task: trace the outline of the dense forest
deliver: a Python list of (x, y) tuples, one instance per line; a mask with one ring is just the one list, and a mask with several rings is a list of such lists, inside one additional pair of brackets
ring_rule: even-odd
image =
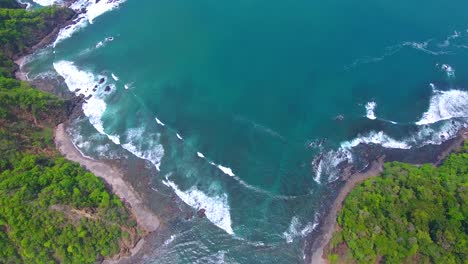
[(395, 162), (386, 164), (382, 176), (369, 179), (355, 188), (347, 198), (337, 220), (338, 228), (329, 244), (329, 260), (334, 263), (468, 263), (468, 142), (462, 150), (449, 156), (440, 167), (425, 165), (418, 167), (402, 163)]
[(11, 59), (17, 55), (25, 52), (53, 29), (58, 21), (70, 16), (70, 10), (54, 7), (31, 11), (20, 10), (14, 1), (0, 0), (0, 238), (0, 263), (94, 263), (104, 257), (112, 256), (133, 246), (137, 237), (136, 224), (120, 200), (108, 191), (102, 181), (76, 164), (63, 159), (56, 150), (53, 141), (53, 129), (57, 123), (65, 120), (64, 102), (53, 95), (42, 92), (12, 78), (15, 67)]

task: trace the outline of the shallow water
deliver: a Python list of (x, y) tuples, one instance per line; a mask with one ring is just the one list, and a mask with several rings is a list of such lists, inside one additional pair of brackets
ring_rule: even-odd
[(351, 149), (359, 143), (373, 143), (395, 148), (409, 148), (430, 143), (439, 143), (453, 136), (457, 128), (467, 125), (468, 109), (467, 75), (468, 69), (468, 18), (465, 13), (468, 3), (460, 0), (453, 1), (449, 4), (436, 0), (406, 2), (356, 1), (243, 1), (132, 0), (110, 3), (81, 0), (73, 7), (89, 9), (76, 26), (63, 30), (54, 45), (41, 52), (28, 63), (29, 78), (62, 75), (70, 91), (92, 96), (84, 107), (87, 119), (77, 122), (73, 131), (78, 145), (84, 153), (94, 156), (118, 157), (130, 153), (146, 160), (161, 171), (154, 176), (153, 189), (166, 194), (175, 192), (181, 201), (196, 209), (205, 208), (207, 219), (187, 221), (180, 219), (172, 223), (173, 237), (155, 253), (149, 263), (301, 263), (304, 237), (316, 227), (317, 211), (326, 195), (333, 191), (327, 184), (336, 180), (338, 173), (336, 166), (345, 159), (359, 163), (360, 159)]

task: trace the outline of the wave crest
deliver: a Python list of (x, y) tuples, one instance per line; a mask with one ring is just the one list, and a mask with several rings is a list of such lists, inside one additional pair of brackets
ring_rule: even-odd
[(455, 118), (464, 118), (468, 117), (468, 91), (454, 90), (444, 91), (434, 90), (434, 93), (430, 101), (429, 108), (423, 115), (421, 119), (415, 123), (418, 125), (426, 125), (438, 122), (444, 120)]

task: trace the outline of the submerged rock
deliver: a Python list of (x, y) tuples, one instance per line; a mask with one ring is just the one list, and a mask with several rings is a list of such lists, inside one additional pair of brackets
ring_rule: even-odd
[(203, 218), (207, 215), (205, 215), (206, 210), (202, 208), (203, 209), (200, 209), (197, 213), (197, 214), (199, 218)]
[(193, 218), (194, 213), (191, 211), (192, 212), (187, 213), (185, 217), (185, 220), (189, 220)]

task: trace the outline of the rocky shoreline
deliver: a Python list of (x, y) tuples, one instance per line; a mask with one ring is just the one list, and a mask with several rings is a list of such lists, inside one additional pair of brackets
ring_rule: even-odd
[(323, 212), (319, 226), (320, 228), (308, 236), (305, 247), (305, 263), (318, 264), (328, 263), (325, 250), (333, 234), (336, 227), (336, 217), (343, 203), (350, 192), (360, 183), (371, 177), (379, 176), (383, 169), (384, 162), (396, 161), (410, 163), (416, 165), (427, 163), (431, 163), (435, 166), (439, 166), (447, 156), (462, 146), (465, 140), (468, 140), (468, 129), (461, 129), (455, 138), (446, 141), (440, 145), (429, 145), (415, 149), (388, 149), (375, 145), (360, 144), (357, 148), (367, 154), (368, 166), (361, 171), (357, 171), (352, 165), (347, 165), (342, 168), (342, 175), (339, 181), (334, 184), (337, 191), (334, 197), (330, 197), (330, 202), (323, 206), (321, 212)]
[[(132, 248), (127, 248), (117, 255), (110, 259), (105, 259), (102, 263), (119, 263), (128, 259), (140, 252), (150, 234), (156, 233), (160, 226), (160, 219), (145, 203), (143, 198), (136, 192), (131, 183), (126, 180), (127, 177), (125, 168), (121, 167), (118, 162), (114, 162), (102, 160), (95, 160), (84, 157), (72, 142), (70, 135), (66, 131), (66, 125), (71, 121), (83, 115), (82, 105), (85, 99), (84, 96), (77, 97), (70, 92), (59, 88), (64, 82), (63, 78), (53, 79), (49, 78), (43, 79), (30, 80), (22, 68), (29, 56), (41, 49), (46, 47), (55, 41), (61, 29), (74, 23), (74, 21), (80, 13), (69, 9), (71, 16), (64, 18), (62, 17), (57, 20), (52, 30), (46, 34), (42, 34), (38, 43), (25, 50), (24, 52), (16, 54), (12, 54), (16, 67), (14, 73), (16, 79), (30, 83), (32, 86), (45, 92), (55, 94), (65, 100), (65, 108), (67, 119), (64, 123), (60, 124), (55, 128), (54, 139), (57, 149), (67, 159), (78, 163), (104, 181), (111, 191), (121, 199), (135, 219), (140, 229), (144, 233), (138, 234), (135, 243)], [(70, 6), (75, 0), (66, 0), (63, 5), (66, 7)]]
[[(344, 200), (356, 185), (372, 176), (377, 176), (381, 171), (385, 161), (399, 161), (420, 164), (430, 162), (437, 165), (460, 144), (460, 140), (468, 138), (467, 130), (462, 130), (456, 138), (449, 140), (438, 146), (428, 146), (414, 150), (387, 149), (374, 145), (361, 145), (357, 147), (363, 152), (368, 154), (366, 158), (370, 165), (362, 171), (358, 171), (355, 167), (347, 164), (342, 165), (343, 174), (340, 181), (334, 184), (334, 189), (339, 191), (324, 199), (329, 200), (320, 212), (323, 212), (318, 230), (309, 235), (305, 246), (306, 258), (306, 263), (324, 263), (328, 262), (323, 258), (323, 251), (332, 235), (336, 224), (336, 216), (339, 211)], [(60, 124), (55, 131), (55, 138), (57, 146), (61, 153), (69, 159), (79, 163), (98, 176), (104, 179), (113, 192), (123, 200), (136, 217), (138, 223), (149, 233), (155, 232), (158, 228), (160, 222), (157, 216), (148, 208), (144, 204), (143, 200), (125, 179), (125, 174), (118, 165), (102, 161), (91, 160), (81, 155), (71, 141), (70, 136), (65, 132), (66, 124)], [(54, 93), (66, 100), (66, 108), (68, 119), (72, 120), (82, 115), (82, 105), (85, 97), (77, 97), (68, 91), (63, 91), (56, 88), (64, 81), (60, 76), (58, 80), (49, 79), (28, 80), (27, 74), (20, 69), (25, 61), (26, 56), (35, 52), (40, 49), (45, 47), (53, 42), (61, 28), (71, 25), (79, 13), (75, 13), (72, 17), (59, 25), (38, 43), (28, 50), (26, 54), (17, 54), (14, 61), (19, 65), (15, 73), (17, 79), (30, 82), (33, 86), (47, 92)], [(130, 255), (134, 256), (144, 247), (145, 236), (130, 251)], [(104, 263), (119, 263), (121, 259), (105, 260)], [(66, 5), (68, 6), (75, 1), (67, 1)]]
[[(75, 146), (65, 129), (65, 124), (60, 124), (55, 128), (54, 138), (56, 146), (62, 155), (67, 159), (78, 163), (98, 177), (104, 180), (110, 188), (112, 192), (120, 198), (131, 212), (140, 227), (144, 230), (145, 234), (148, 234), (156, 231), (160, 224), (159, 218), (149, 209), (145, 205), (142, 198), (133, 188), (129, 183), (125, 182), (122, 169), (110, 163), (102, 161), (85, 158)], [(140, 242), (135, 245), (133, 249), (140, 249), (144, 240), (144, 235)], [(135, 254), (139, 251), (130, 249), (133, 254)]]

